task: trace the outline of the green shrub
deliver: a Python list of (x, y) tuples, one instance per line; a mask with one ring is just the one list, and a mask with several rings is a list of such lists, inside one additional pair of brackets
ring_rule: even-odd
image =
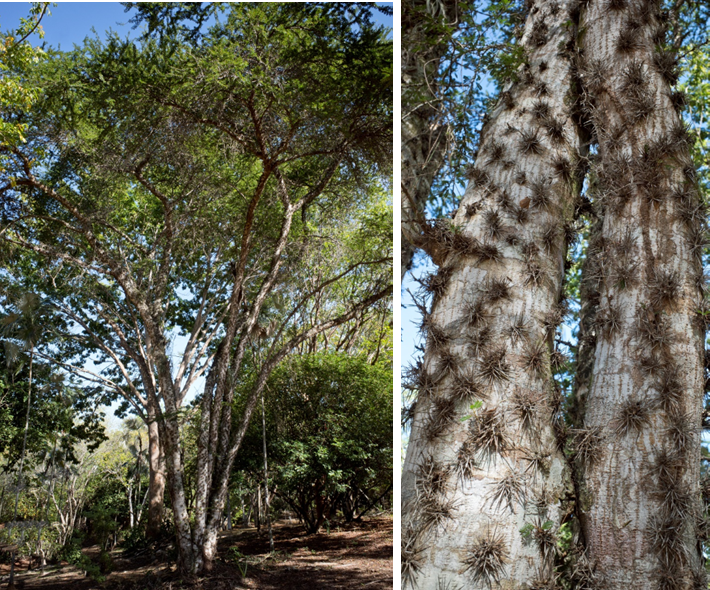
[(124, 533), (122, 547), (129, 552), (143, 549), (150, 545), (150, 541), (146, 537), (146, 529), (142, 526), (136, 526), (129, 529)]
[(102, 550), (99, 555), (98, 560), (98, 566), (101, 574), (107, 574), (114, 570), (114, 563), (112, 558), (109, 552)]
[[(76, 534), (66, 544), (59, 554), (60, 559), (64, 560), (81, 570), (87, 575), (97, 582), (102, 582), (105, 578), (103, 574), (109, 572), (103, 572), (100, 563), (96, 563), (87, 555), (82, 552), (82, 547), (84, 535), (80, 534)], [(107, 554), (109, 560), (112, 559)]]
[(64, 546), (60, 551), (58, 555), (59, 559), (66, 561), (71, 564), (76, 564), (77, 561), (81, 559), (82, 554), (81, 549), (83, 542), (83, 535), (77, 534), (75, 533)]
[(144, 549), (153, 546), (161, 546), (168, 545), (175, 537), (175, 530), (172, 522), (166, 519), (162, 522), (159, 530), (155, 538), (149, 540), (146, 536), (146, 530), (145, 526), (136, 526), (125, 531), (121, 545), (124, 550), (128, 552)]
[(89, 556), (79, 551), (78, 555), (72, 553), (72, 559), (67, 561), (81, 570), (88, 576), (98, 582), (103, 582), (105, 578), (101, 571), (99, 564), (93, 562)]

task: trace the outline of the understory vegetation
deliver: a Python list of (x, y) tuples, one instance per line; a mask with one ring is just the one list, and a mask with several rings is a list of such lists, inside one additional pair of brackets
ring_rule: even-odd
[[(359, 521), (363, 516), (392, 511), (392, 370), (390, 362), (370, 363), (367, 358), (327, 352), (294, 356), (277, 369), (267, 387), (263, 423), (260, 415), (250, 426), (240, 457), (230, 478), (228, 498), (220, 529), (256, 527), (266, 536), (268, 524), (284, 518), (302, 523), (304, 534), (328, 531), (343, 523)], [(63, 387), (49, 396), (50, 402), (39, 399), (30, 418), (29, 438), (19, 495), (17, 463), (10, 460), (14, 442), (21, 444), (23, 428), (6, 422), (3, 443), (3, 471), (0, 475), (0, 523), (10, 523), (0, 529), (0, 563), (10, 563), (9, 546), (17, 546), (17, 559), (29, 559), (35, 568), (66, 560), (99, 580), (113, 570), (110, 552), (119, 547), (129, 554), (148, 548), (161, 551), (166, 558), (175, 558), (174, 531), (167, 498), (166, 513), (156, 537), (146, 537), (149, 481), (147, 431), (140, 421), (132, 417), (111, 424), (96, 422), (88, 437), (72, 433), (73, 421), (65, 422), (66, 430), (58, 429), (63, 414), (47, 415), (53, 402), (61, 402), (61, 410), (78, 424), (77, 415), (62, 403)], [(187, 443), (185, 460), (189, 501), (194, 498), (195, 446)], [(196, 435), (199, 417), (195, 407), (188, 409), (183, 423), (187, 440)], [(81, 548), (98, 546), (98, 553), (88, 556)], [(267, 480), (264, 476), (264, 439), (267, 451)], [(42, 434), (41, 424), (56, 425)], [(9, 371), (4, 366), (1, 373), (7, 378)], [(12, 386), (17, 387), (23, 382), (17, 378)], [(269, 493), (268, 506), (264, 483)]]

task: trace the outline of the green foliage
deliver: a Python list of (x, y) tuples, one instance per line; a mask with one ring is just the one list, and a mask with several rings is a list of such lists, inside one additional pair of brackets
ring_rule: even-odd
[[(31, 45), (27, 38), (35, 32), (42, 39), (43, 32), (40, 22), (45, 15), (49, 14), (47, 2), (35, 2), (30, 4), (29, 17), (21, 19), (18, 29), (0, 34), (0, 113), (29, 111), (38, 96), (38, 89), (26, 79), (32, 67), (45, 57), (44, 51)], [(18, 117), (7, 118), (3, 115), (0, 119), (0, 146), (14, 146), (27, 142), (24, 133), (28, 125)]]
[(558, 548), (562, 552), (568, 552), (573, 548), (574, 544), (574, 538), (571, 521), (566, 523), (562, 524), (558, 532), (557, 539)]
[[(74, 53), (53, 55), (39, 70), (44, 95), (33, 113), (32, 147), (44, 151), (42, 179), (77, 209), (59, 205), (56, 199), (19, 187), (9, 200), (27, 215), (15, 220), (5, 238), (15, 246), (29, 235), (50, 252), (61, 252), (73, 258), (67, 264), (28, 251), (12, 260), (13, 270), (29, 274), (37, 289), (51, 296), (72, 319), (73, 337), (62, 342), (62, 351), (80, 367), (90, 354), (112, 361), (96, 340), (120, 350), (121, 342), (104, 320), (84, 310), (100, 305), (132, 339), (144, 326), (128, 321), (122, 294), (106, 259), (119, 260), (154, 301), (165, 302), (165, 330), (190, 334), (202, 300), (195, 296), (209, 283), (208, 327), (214, 329), (234, 275), (228, 262), (239, 259), (247, 236), (245, 300), (253, 301), (260, 288), (272, 261), (268, 253), (280, 235), (284, 206), (280, 186), (281, 178), (294, 201), (305, 200), (325, 179), (325, 186), (293, 221), (289, 246), (281, 257), (280, 286), (272, 296), (274, 316), (296, 320), (304, 316), (287, 313), (299, 299), (303, 275), (323, 281), (346, 270), (358, 279), (339, 290), (335, 282), (327, 289), (344, 304), (382, 284), (391, 271), (391, 225), (391, 206), (381, 189), (391, 168), (391, 44), (377, 27), (367, 25), (358, 36), (332, 34), (352, 17), (367, 22), (360, 8), (342, 13), (320, 6), (267, 4), (230, 4), (226, 18), (213, 25), (196, 48), (189, 44), (165, 46), (148, 35), (141, 44), (110, 37), (105, 43), (95, 38)], [(77, 215), (90, 217), (96, 244), (71, 229), (78, 223)], [(252, 226), (246, 226), (252, 196), (262, 178), (268, 179), (264, 197), (257, 200)], [(179, 21), (190, 6), (140, 5), (144, 12), (170, 10)], [(126, 374), (114, 368), (103, 372), (117, 387), (126, 386)], [(166, 228), (166, 208), (155, 192), (169, 194), (173, 229)], [(366, 208), (360, 232), (353, 231), (353, 217)], [(159, 29), (164, 26), (151, 16), (147, 19)], [(259, 112), (264, 124), (253, 121), (254, 112)], [(129, 373), (137, 380), (137, 368), (129, 367)], [(169, 22), (160, 34), (171, 35)], [(82, 272), (86, 264), (98, 272)], [(23, 168), (16, 161), (13, 176)]]
[(710, 49), (706, 43), (688, 54), (682, 63), (684, 73), (680, 90), (685, 93), (686, 101), (686, 116), (691, 126), (691, 136), (694, 140), (692, 148), (692, 154), (700, 185), (707, 201), (710, 191), (710, 125), (708, 121), (707, 106), (710, 102)]
[[(518, 71), (521, 66), (527, 62), (527, 54), (525, 48), (520, 44), (511, 44), (506, 50), (494, 55), (484, 56), (485, 60), (484, 62), (491, 77), (495, 82), (499, 90), (507, 84), (518, 80)], [(489, 104), (494, 104), (490, 100)]]
[[(133, 10), (134, 14), (129, 20), (134, 29), (141, 25), (146, 25), (142, 39), (148, 39), (156, 35), (161, 43), (174, 44), (178, 41), (186, 41), (191, 44), (196, 44), (202, 40), (205, 34), (206, 25), (212, 17), (224, 12), (226, 7), (218, 3), (193, 3), (122, 2), (126, 12)], [(347, 3), (311, 3), (305, 6), (286, 6), (281, 9), (292, 14), (304, 14), (313, 20), (322, 17), (322, 22), (327, 22), (327, 28), (324, 32), (323, 38), (334, 35), (351, 43), (359, 43), (361, 32), (377, 29), (372, 20), (373, 10), (390, 15), (393, 8), (386, 6), (379, 6), (374, 3)]]
[[(86, 394), (81, 388), (63, 381), (57, 374), (51, 373), (48, 365), (39, 363), (34, 366), (36, 385), (31, 402), (27, 447), (29, 462), (40, 461), (51, 455), (55, 439), (59, 440), (59, 447), (55, 452), (65, 461), (75, 461), (74, 445), (84, 440), (94, 450), (105, 438), (102, 413), (96, 410), (96, 398)], [(21, 453), (27, 398), (27, 382), (28, 372), (26, 364), (14, 371), (2, 366), (4, 355), (0, 350), (0, 455), (4, 459), (6, 468), (15, 465)]]
[(100, 547), (104, 548), (111, 535), (118, 529), (119, 525), (116, 521), (119, 514), (119, 506), (122, 502), (115, 495), (102, 493), (99, 497), (101, 499), (99, 504), (89, 503), (90, 509), (84, 511), (83, 516), (87, 518), (91, 537)]
[(154, 549), (168, 545), (175, 539), (175, 529), (172, 521), (168, 517), (161, 522), (161, 526), (151, 538), (146, 537), (146, 533), (145, 520), (132, 528), (124, 529), (122, 533), (122, 540), (120, 544), (123, 550), (128, 553), (141, 551), (149, 548)]
[(114, 570), (114, 563), (112, 558), (109, 552), (102, 550), (99, 554), (97, 561), (97, 564), (102, 575), (103, 574), (108, 574)]
[(73, 565), (82, 571), (92, 579), (97, 582), (103, 582), (105, 579), (104, 573), (109, 573), (110, 569), (102, 572), (102, 568), (109, 564), (105, 557), (97, 563), (93, 561), (89, 556), (82, 552), (83, 537), (76, 534), (64, 548), (60, 556), (61, 559), (66, 560), (69, 564)]
[(72, 536), (68, 543), (63, 548), (58, 557), (70, 563), (75, 564), (82, 560), (83, 555), (81, 550), (83, 541), (83, 535), (77, 534)]
[(532, 539), (532, 535), (535, 527), (530, 523), (526, 523), (520, 530), (521, 535), (524, 540), (529, 541)]
[(122, 548), (127, 552), (129, 552), (144, 549), (150, 545), (150, 541), (146, 537), (146, 531), (144, 526), (135, 526), (127, 530), (123, 536)]
[(468, 406), (472, 413), (463, 415), (460, 419), (461, 422), (465, 422), (473, 417), (479, 409), (483, 407), (483, 401), (477, 400)]
[(447, 141), (450, 149), (443, 167), (435, 180), (427, 207), (427, 213), (434, 217), (442, 217), (458, 206), (457, 198), (465, 184), (465, 170), (476, 158), (480, 130), (500, 93), (508, 83), (516, 79), (519, 67), (527, 61), (526, 50), (519, 42), (526, 11), (524, 3), (514, 0), (497, 0), (489, 2), (482, 11), (468, 2), (456, 3), (456, 15), (449, 23), (443, 20), (431, 3), (412, 0), (404, 3), (405, 21), (407, 16), (416, 15), (414, 22), (423, 28), (424, 35), (411, 37), (404, 34), (403, 41), (407, 52), (421, 52), (425, 56), (429, 48), (441, 42), (447, 46), (438, 71), (429, 74), (430, 86), (437, 89), (435, 101), (420, 90), (403, 88), (402, 111), (409, 114), (420, 108), (435, 106), (436, 113), (432, 122), (448, 126)]
[[(370, 365), (362, 359), (331, 353), (298, 356), (282, 364), (273, 374), (267, 389), (267, 438), (269, 449), (269, 462), (279, 494), (297, 513), (310, 532), (315, 532), (352, 493), (356, 496), (364, 493), (373, 500), (386, 491), (392, 482), (392, 374), (390, 368), (380, 365)], [(255, 423), (245, 444), (244, 459), (249, 460), (257, 474), (261, 459), (261, 425)], [(366, 507), (358, 502), (359, 510)]]
[(230, 547), (230, 553), (229, 557), (231, 561), (235, 563), (239, 569), (242, 578), (246, 577), (248, 569), (249, 562), (248, 557), (243, 554), (239, 551), (238, 547), (232, 546), (234, 547)]

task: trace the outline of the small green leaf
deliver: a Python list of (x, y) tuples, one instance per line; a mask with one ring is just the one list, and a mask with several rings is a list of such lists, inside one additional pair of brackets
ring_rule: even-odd
[(533, 524), (528, 523), (523, 526), (525, 527), (520, 529), (520, 533), (523, 538), (527, 540), (531, 538), (534, 528)]

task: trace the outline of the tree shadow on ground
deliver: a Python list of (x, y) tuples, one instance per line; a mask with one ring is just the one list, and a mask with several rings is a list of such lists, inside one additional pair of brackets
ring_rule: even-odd
[[(275, 552), (270, 554), (268, 537), (263, 527), (260, 534), (253, 528), (222, 532), (219, 542), (219, 557), (210, 575), (187, 580), (174, 572), (174, 564), (168, 562), (161, 556), (144, 554), (135, 556), (115, 554), (115, 569), (103, 583), (95, 582), (73, 567), (65, 564), (45, 570), (44, 575), (37, 571), (29, 571), (21, 563), (17, 571), (16, 590), (180, 590), (223, 590), (240, 589), (281, 590), (285, 589), (302, 590), (347, 589), (387, 590), (393, 588), (393, 522), (390, 516), (367, 519), (360, 523), (335, 526), (328, 531), (306, 536), (303, 527), (288, 523), (278, 523), (274, 526)], [(4, 588), (7, 578), (0, 586)]]

